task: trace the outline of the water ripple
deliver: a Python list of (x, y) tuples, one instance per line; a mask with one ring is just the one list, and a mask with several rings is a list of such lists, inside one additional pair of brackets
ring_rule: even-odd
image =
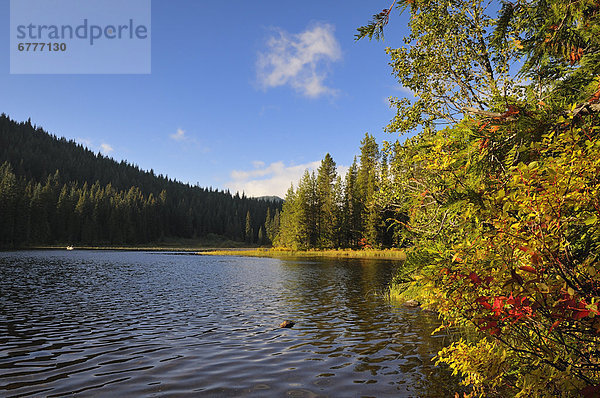
[[(204, 257), (172, 254), (69, 251), (0, 253), (0, 396), (130, 395), (135, 396), (234, 396), (257, 397), (266, 395), (308, 397), (348, 395), (357, 396), (435, 397), (453, 395), (459, 388), (447, 371), (432, 366), (432, 356), (446, 341), (429, 334), (437, 326), (435, 315), (413, 309), (399, 309), (386, 302), (378, 292), (384, 291), (394, 267), (394, 263), (359, 260), (290, 260)], [(297, 325), (291, 329), (279, 329), (278, 324), (285, 319), (293, 319)]]

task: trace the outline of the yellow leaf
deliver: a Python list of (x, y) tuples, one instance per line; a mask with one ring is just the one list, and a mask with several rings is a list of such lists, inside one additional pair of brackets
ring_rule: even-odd
[(522, 44), (521, 45), (521, 41), (517, 39), (513, 39), (514, 44), (517, 49), (522, 49), (524, 48)]

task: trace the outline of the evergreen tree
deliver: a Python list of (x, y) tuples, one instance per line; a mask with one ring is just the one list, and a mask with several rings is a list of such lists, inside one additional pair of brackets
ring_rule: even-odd
[(317, 246), (323, 248), (332, 248), (334, 245), (334, 232), (337, 221), (336, 200), (334, 193), (333, 186), (337, 174), (336, 169), (336, 165), (332, 157), (328, 153), (322, 161), (317, 173), (316, 194), (316, 217), (317, 239)]
[(356, 247), (362, 235), (362, 215), (363, 207), (360, 198), (359, 184), (357, 184), (358, 174), (358, 169), (357, 160), (355, 156), (352, 164), (348, 170), (345, 180), (344, 203), (344, 212), (345, 218), (343, 224), (345, 246), (352, 247)]
[(378, 245), (378, 240), (377, 228), (380, 220), (380, 215), (376, 206), (375, 200), (375, 193), (378, 189), (378, 178), (379, 160), (380, 156), (378, 146), (374, 137), (366, 132), (364, 139), (361, 142), (360, 153), (360, 166), (358, 170), (357, 181), (361, 211), (362, 215), (361, 220), (361, 229), (362, 237), (371, 245)]
[(0, 247), (4, 246), (8, 247), (13, 245), (17, 216), (17, 180), (15, 175), (14, 175), (8, 162), (4, 162), (0, 168)]
[(49, 243), (50, 235), (50, 228), (48, 220), (47, 207), (45, 201), (45, 197), (42, 185), (39, 183), (33, 187), (33, 191), (30, 197), (30, 210), (31, 208), (30, 229), (32, 232), (32, 237), (33, 241), (45, 244)]
[(338, 248), (347, 246), (345, 239), (346, 232), (345, 229), (344, 200), (344, 183), (342, 178), (339, 174), (335, 180), (332, 191), (333, 203), (333, 207), (332, 224), (333, 228), (332, 233), (332, 239), (333, 247)]
[(276, 237), (279, 235), (280, 231), (281, 219), (280, 220), (281, 214), (278, 207), (277, 209), (276, 207), (272, 222), (270, 224), (271, 228), (271, 232), (269, 236), (270, 241), (273, 243), (276, 241)]
[(253, 242), (253, 232), (252, 228), (250, 212), (248, 211), (246, 214), (245, 234), (246, 243), (252, 244)]
[(299, 228), (298, 221), (297, 202), (298, 200), (293, 185), (288, 190), (285, 197), (281, 214), (280, 215), (280, 225), (279, 232), (276, 236), (276, 245), (282, 247), (293, 249), (298, 249), (300, 245), (298, 229)]
[(306, 249), (317, 246), (318, 236), (318, 202), (316, 188), (316, 178), (314, 172), (310, 173), (306, 170), (299, 184), (297, 192), (297, 197), (295, 203), (295, 207), (297, 227), (298, 241), (299, 248)]
[(267, 212), (265, 218), (264, 226), (265, 226), (266, 235), (267, 239), (268, 239), (272, 242), (271, 238), (272, 234), (272, 225), (273, 219), (272, 221), (270, 206), (268, 209), (267, 207)]

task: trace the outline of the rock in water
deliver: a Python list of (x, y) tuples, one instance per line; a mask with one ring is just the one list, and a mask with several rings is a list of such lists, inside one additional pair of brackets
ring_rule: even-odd
[(406, 307), (412, 308), (419, 307), (420, 305), (420, 303), (416, 300), (409, 300), (402, 304)]
[(281, 329), (282, 328), (292, 328), (295, 324), (294, 322), (289, 320), (285, 320), (279, 325)]

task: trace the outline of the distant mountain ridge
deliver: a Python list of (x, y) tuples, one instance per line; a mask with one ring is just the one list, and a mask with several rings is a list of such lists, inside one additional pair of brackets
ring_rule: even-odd
[(256, 199), (266, 201), (278, 203), (283, 203), (284, 201), (285, 200), (278, 196), (259, 196), (261, 197), (256, 197)]

